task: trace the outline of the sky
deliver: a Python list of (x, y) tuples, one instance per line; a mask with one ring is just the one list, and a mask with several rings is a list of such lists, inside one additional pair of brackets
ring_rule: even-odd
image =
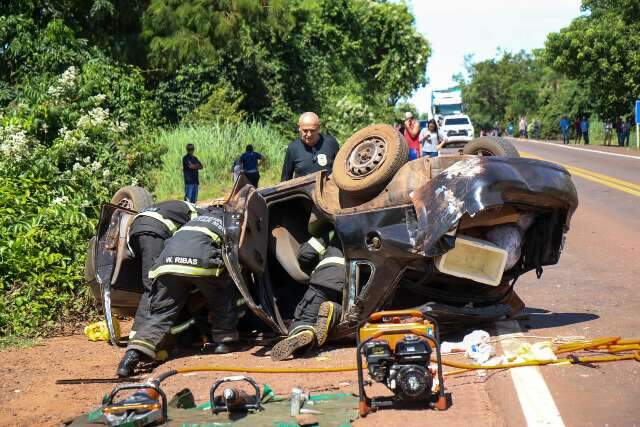
[(522, 49), (529, 50), (543, 47), (548, 33), (555, 32), (569, 24), (572, 19), (580, 15), (580, 0), (410, 0), (409, 4), (415, 14), (417, 30), (425, 35), (431, 44), (432, 52), (428, 62), (427, 71), (429, 82), (427, 86), (416, 91), (410, 100), (422, 113), (430, 110), (431, 87), (438, 89), (447, 88), (454, 85), (452, 78), (454, 74), (464, 71), (464, 54), (473, 54), (476, 61), (492, 58), (496, 56), (497, 48), (515, 52)]

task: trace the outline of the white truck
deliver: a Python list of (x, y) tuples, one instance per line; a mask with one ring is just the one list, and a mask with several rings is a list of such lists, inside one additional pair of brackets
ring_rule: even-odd
[(463, 145), (474, 138), (474, 129), (471, 121), (469, 117), (463, 113), (462, 93), (459, 87), (432, 91), (431, 108), (433, 118), (438, 122), (441, 131), (447, 136), (448, 140), (447, 147), (454, 147)]
[(450, 115), (463, 113), (463, 109), (461, 89), (457, 87), (440, 90), (432, 90), (431, 103), (432, 116), (438, 121), (438, 118)]

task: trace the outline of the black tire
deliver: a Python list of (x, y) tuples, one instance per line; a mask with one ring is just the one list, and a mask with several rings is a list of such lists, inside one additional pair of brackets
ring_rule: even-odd
[(472, 155), (492, 156), (511, 157), (520, 157), (519, 152), (513, 144), (504, 138), (498, 137), (481, 137), (471, 141), (464, 146), (463, 150), (463, 154)]
[(126, 186), (118, 190), (111, 199), (111, 203), (117, 205), (136, 211), (139, 211), (153, 204), (153, 197), (146, 189), (136, 186)]
[(337, 186), (353, 197), (365, 197), (374, 194), (387, 184), (400, 168), (408, 159), (408, 146), (400, 133), (391, 126), (384, 124), (374, 124), (361, 129), (350, 137), (340, 149), (333, 164), (332, 176)]

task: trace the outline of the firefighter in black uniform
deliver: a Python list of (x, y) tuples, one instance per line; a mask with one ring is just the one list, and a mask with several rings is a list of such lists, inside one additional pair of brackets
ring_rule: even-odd
[(133, 221), (128, 230), (127, 242), (130, 250), (141, 270), (143, 293), (140, 299), (132, 329), (129, 337), (133, 338), (137, 330), (143, 326), (148, 321), (149, 309), (149, 298), (152, 280), (147, 275), (164, 247), (165, 241), (171, 237), (180, 227), (198, 215), (196, 207), (188, 202), (173, 200), (155, 204), (144, 209), (134, 217)]
[(299, 252), (298, 259), (301, 269), (310, 275), (308, 288), (295, 310), (293, 322), (289, 330), (288, 337), (277, 343), (271, 351), (271, 358), (275, 361), (284, 360), (299, 349), (315, 344), (321, 346), (325, 343), (330, 331), (340, 320), (341, 313), (340, 302), (345, 284), (346, 269), (344, 257), (339, 239), (335, 236), (329, 240), (328, 233), (323, 237), (313, 237), (302, 245)]
[(222, 209), (218, 207), (212, 207), (206, 212), (202, 213), (179, 229), (165, 244), (163, 251), (149, 273), (149, 277), (153, 279), (149, 302), (149, 318), (130, 341), (125, 354), (118, 367), (117, 373), (119, 377), (126, 377), (131, 375), (142, 357), (155, 358), (157, 346), (168, 332), (186, 303), (191, 290), (195, 287), (204, 295), (210, 312), (209, 317), (214, 354), (227, 353), (234, 350), (234, 343), (238, 340), (237, 321), (233, 284), (225, 271), (221, 251), (223, 234)]

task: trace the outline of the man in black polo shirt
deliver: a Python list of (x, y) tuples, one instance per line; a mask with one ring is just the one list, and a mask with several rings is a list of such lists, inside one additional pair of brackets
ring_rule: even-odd
[(332, 136), (320, 133), (320, 120), (316, 113), (310, 112), (305, 112), (300, 116), (298, 124), (300, 137), (294, 141), (288, 146), (283, 167), (281, 179), (283, 181), (317, 172), (323, 170), (331, 171), (334, 160), (339, 148), (337, 141)]

